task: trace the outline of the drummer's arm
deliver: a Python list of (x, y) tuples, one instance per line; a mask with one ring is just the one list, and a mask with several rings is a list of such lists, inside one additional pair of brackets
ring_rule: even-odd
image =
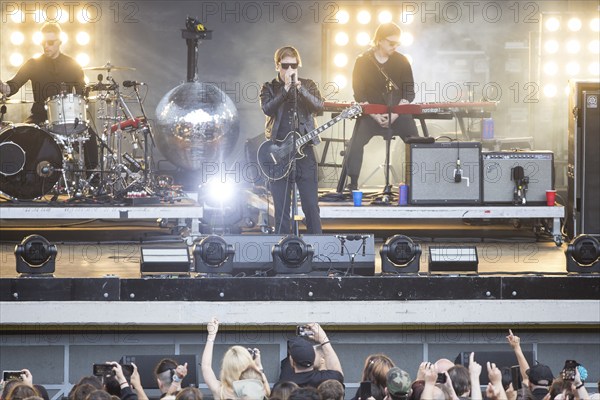
[(18, 92), (21, 87), (29, 80), (31, 76), (32, 60), (30, 60), (24, 64), (13, 78), (6, 82), (0, 81), (0, 89), (5, 96), (10, 96)]

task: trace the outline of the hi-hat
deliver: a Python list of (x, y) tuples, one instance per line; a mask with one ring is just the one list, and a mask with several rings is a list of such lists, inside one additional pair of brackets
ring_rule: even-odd
[(135, 71), (136, 69), (131, 67), (117, 66), (112, 65), (109, 61), (106, 64), (102, 66), (92, 67), (86, 67), (82, 69), (85, 70), (104, 70), (108, 71), (115, 70), (128, 70)]

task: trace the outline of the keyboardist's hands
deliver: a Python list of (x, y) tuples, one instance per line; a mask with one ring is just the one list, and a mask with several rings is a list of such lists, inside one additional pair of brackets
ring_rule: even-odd
[(388, 118), (387, 114), (369, 114), (371, 118), (372, 118), (382, 127), (387, 128), (388, 124)]

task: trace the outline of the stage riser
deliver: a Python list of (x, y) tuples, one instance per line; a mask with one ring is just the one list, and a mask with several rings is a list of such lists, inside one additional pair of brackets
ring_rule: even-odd
[(534, 277), (406, 276), (328, 278), (324, 277), (309, 277), (235, 278), (183, 278), (173, 279), (61, 278), (0, 279), (0, 301), (199, 301), (343, 301), (359, 299), (363, 301), (398, 300), (470, 300), (519, 299), (594, 300), (600, 298), (600, 281), (598, 274), (564, 277)]

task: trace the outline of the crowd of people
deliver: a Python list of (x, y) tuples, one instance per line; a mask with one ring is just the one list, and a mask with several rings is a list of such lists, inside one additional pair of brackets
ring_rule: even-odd
[[(414, 379), (388, 356), (382, 353), (370, 355), (365, 359), (360, 386), (351, 400), (454, 400), (465, 399), (518, 400), (600, 400), (600, 393), (589, 394), (584, 384), (588, 374), (586, 369), (574, 360), (567, 360), (564, 369), (555, 375), (547, 365), (539, 363), (530, 366), (521, 348), (520, 339), (509, 330), (507, 341), (516, 356), (519, 375), (515, 376), (508, 368), (501, 368), (488, 361), (484, 367), (476, 361), (474, 352), (470, 354), (468, 365), (464, 366), (443, 358), (434, 362), (422, 362)], [(341, 363), (324, 329), (317, 323), (302, 325), (298, 335), (287, 342), (287, 356), (281, 362), (279, 379), (271, 386), (264, 372), (259, 349), (232, 345), (224, 354), (218, 377), (213, 368), (213, 350), (220, 322), (214, 317), (207, 325), (208, 331), (201, 363), (201, 370), (204, 381), (213, 399), (266, 400), (343, 400), (352, 394), (346, 393)], [(148, 400), (136, 365), (132, 363), (127, 373), (124, 366), (116, 362), (109, 362), (105, 372), (82, 378), (70, 391), (67, 400)], [(154, 367), (154, 376), (163, 400), (203, 400), (203, 394), (198, 388), (184, 384), (188, 371), (188, 364), (179, 365), (174, 359), (163, 359)], [(19, 375), (2, 383), (1, 400), (49, 400), (48, 392), (43, 386), (34, 384), (31, 372), (22, 368)], [(479, 380), (482, 373), (486, 374), (489, 382), (483, 389)]]

